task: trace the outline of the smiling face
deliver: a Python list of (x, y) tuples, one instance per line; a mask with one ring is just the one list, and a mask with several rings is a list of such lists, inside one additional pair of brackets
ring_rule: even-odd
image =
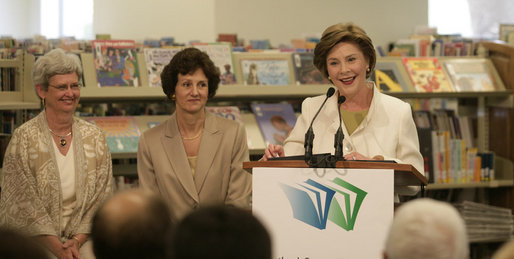
[(332, 82), (343, 95), (353, 95), (358, 92), (361, 87), (366, 87), (366, 71), (369, 66), (369, 62), (360, 49), (355, 43), (347, 42), (340, 42), (333, 47), (328, 53), (326, 63), (328, 74)]
[(78, 77), (76, 73), (70, 73), (68, 74), (61, 74), (55, 75), (50, 78), (48, 82), (48, 88), (45, 92), (40, 86), (37, 86), (37, 91), (40, 97), (45, 99), (46, 109), (57, 113), (61, 112), (70, 113), (74, 112), (78, 104), (80, 97), (80, 88), (78, 80)]
[(198, 69), (194, 72), (189, 74), (184, 75), (179, 73), (177, 83), (175, 87), (176, 105), (177, 112), (178, 111), (194, 114), (203, 111), (208, 98), (208, 80), (204, 73), (202, 69)]

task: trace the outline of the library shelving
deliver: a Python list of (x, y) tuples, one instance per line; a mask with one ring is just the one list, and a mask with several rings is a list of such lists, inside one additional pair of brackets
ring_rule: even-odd
[[(476, 116), (477, 147), (479, 151), (495, 150), (496, 146), (491, 145), (500, 137), (490, 134), (496, 131), (491, 129), (491, 110), (499, 107), (512, 111), (512, 91), (513, 79), (509, 69), (514, 65), (514, 51), (509, 48), (499, 48), (495, 45), (484, 44), (486, 48), (494, 50), (490, 59), (494, 65), (505, 87), (495, 91), (475, 92), (453, 92), (419, 93), (414, 91), (404, 92), (388, 92), (387, 94), (403, 99), (431, 99), (442, 98), (455, 99), (473, 104), (471, 109), (462, 109), (467, 113)], [(147, 73), (140, 73), (141, 83), (139, 87), (97, 87), (93, 53), (82, 53), (81, 58), (84, 71), (84, 78), (85, 86), (81, 91), (81, 104), (108, 103), (122, 102), (127, 103), (147, 103), (166, 102), (162, 88), (150, 86)], [(266, 101), (293, 101), (298, 104), (306, 97), (324, 94), (330, 85), (326, 84), (316, 85), (299, 85), (293, 84), (277, 86), (249, 85), (238, 84), (234, 85), (220, 85), (215, 98), (208, 102), (221, 105), (246, 105), (253, 102)], [(40, 107), (39, 100), (34, 91), (30, 72), (34, 58), (27, 53), (14, 61), (0, 60), (0, 66), (18, 67), (23, 76), (19, 77), (20, 90), (15, 93), (0, 92), (0, 109), (36, 109)], [(511, 190), (510, 199), (514, 200), (513, 188), (504, 188), (513, 186), (513, 180), (512, 157), (505, 157), (500, 153), (497, 158), (500, 162), (496, 163), (497, 178), (493, 181), (477, 183), (435, 184), (429, 184), (427, 190), (479, 188), (494, 189), (506, 189)], [(246, 109), (242, 109), (242, 117), (252, 144), (250, 151), (251, 155), (258, 157), (266, 147), (254, 115)], [(114, 165), (115, 176), (137, 176), (135, 163), (136, 153), (114, 153), (112, 159), (125, 160)], [(162, 115), (134, 116), (141, 133), (148, 129), (148, 121), (165, 121), (169, 115)], [(144, 55), (138, 52), (139, 66), (139, 71), (146, 71)], [(501, 52), (503, 59), (498, 58)], [(510, 58), (505, 61), (505, 56)], [(378, 62), (384, 59), (378, 58)]]

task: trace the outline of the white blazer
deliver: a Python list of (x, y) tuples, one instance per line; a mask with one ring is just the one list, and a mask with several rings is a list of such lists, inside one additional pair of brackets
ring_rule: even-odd
[[(424, 173), (423, 159), (419, 149), (419, 141), (410, 105), (400, 99), (380, 93), (371, 81), (368, 85), (374, 89), (373, 98), (367, 115), (355, 131), (349, 135), (343, 120), (342, 127), (344, 135), (343, 146), (343, 153), (346, 154), (355, 151), (367, 157), (382, 155), (385, 160), (393, 160), (399, 163), (412, 164), (419, 172)], [(338, 103), (337, 105), (338, 93), (329, 98), (313, 124), (313, 131), (315, 135), (313, 143), (313, 154), (324, 153), (334, 153), (334, 136), (339, 126)], [(302, 114), (298, 117), (295, 127), (284, 143), (285, 156), (300, 155), (305, 154), (304, 143), (305, 134), (315, 114), (327, 95), (305, 98), (302, 104)], [(401, 187), (394, 190), (401, 194), (415, 194), (420, 188), (409, 188), (409, 190), (401, 191)]]

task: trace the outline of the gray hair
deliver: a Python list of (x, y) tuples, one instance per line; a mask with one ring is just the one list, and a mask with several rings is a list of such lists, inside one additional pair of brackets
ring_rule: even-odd
[(54, 49), (47, 53), (43, 56), (38, 58), (35, 63), (33, 69), (33, 76), (34, 84), (38, 85), (47, 92), (50, 78), (56, 75), (68, 74), (75, 72), (79, 79), (82, 75), (82, 70), (80, 62), (78, 56), (72, 53), (66, 53), (61, 49)]
[(388, 259), (421, 258), (450, 259), (464, 259), (469, 257), (468, 242), (465, 225), (464, 221), (458, 212), (451, 204), (426, 198), (423, 198), (410, 201), (399, 207), (395, 212), (394, 219), (389, 231), (385, 246), (385, 252)]

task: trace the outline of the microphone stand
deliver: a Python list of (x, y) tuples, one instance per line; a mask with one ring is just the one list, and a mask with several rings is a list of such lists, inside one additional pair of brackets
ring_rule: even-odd
[(340, 121), (339, 127), (335, 135), (334, 140), (334, 149), (335, 147), (334, 159), (332, 159), (333, 165), (334, 168), (337, 161), (345, 161), (344, 157), (343, 156), (343, 145), (344, 135), (342, 129), (342, 121), (340, 108), (341, 104), (345, 102), (346, 98), (345, 96), (340, 96), (338, 99), (338, 105), (339, 123)]
[(323, 102), (319, 108), (317, 112), (313, 118), (309, 127), (305, 135), (304, 145), (305, 151), (304, 161), (311, 167), (317, 167), (317, 160), (316, 162), (312, 161), (313, 159), (313, 154), (312, 156), (313, 148), (313, 140), (315, 136), (313, 130), (313, 123), (316, 118), (328, 99), (330, 97), (335, 93), (335, 89), (330, 87), (327, 91), (325, 100)]

